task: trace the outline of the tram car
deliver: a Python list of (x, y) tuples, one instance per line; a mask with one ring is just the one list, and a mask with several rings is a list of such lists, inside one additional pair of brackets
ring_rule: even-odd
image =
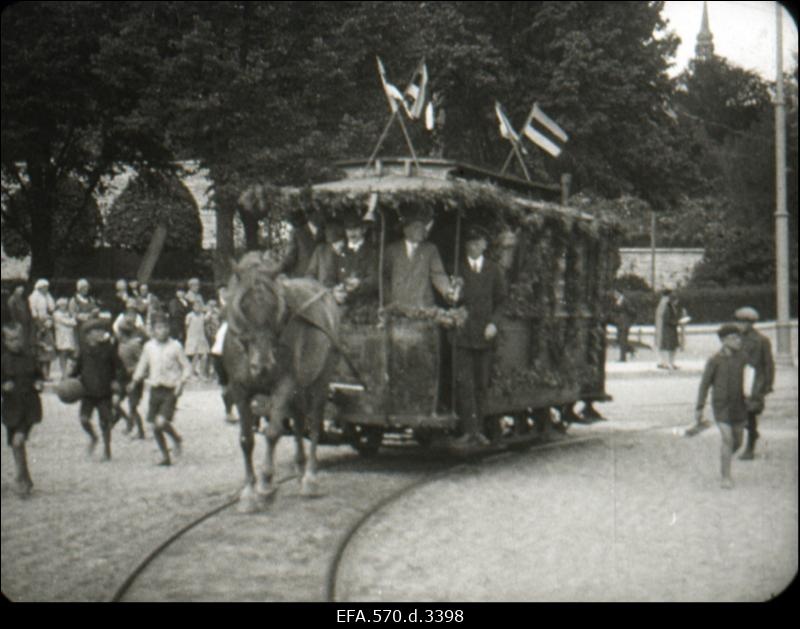
[(440, 299), (433, 308), (399, 308), (387, 297), (385, 252), (390, 243), (403, 239), (402, 218), (423, 208), (432, 218), (427, 239), (437, 247), (447, 273), (455, 278), (464, 264), (464, 226), (478, 223), (488, 234), (490, 243), (485, 255), (497, 262), (505, 275), (506, 295), (500, 310), (484, 424), (485, 432), (494, 440), (529, 440), (553, 423), (562, 428), (571, 418), (573, 404), (607, 401), (605, 378), (607, 299), (619, 262), (617, 247), (620, 226), (562, 204), (561, 186), (533, 183), (444, 159), (381, 159), (368, 167), (365, 161), (339, 162), (343, 178), (302, 189), (283, 189), (281, 206), (338, 219), (353, 211), (369, 220), (367, 240), (377, 253), (379, 288), (372, 299), (342, 306), (341, 344), (345, 353), (331, 383), (321, 443), (349, 443), (364, 455), (374, 453), (387, 435), (411, 436), (423, 445), (446, 444), (461, 431), (457, 409), (452, 329), (464, 323), (465, 311)]

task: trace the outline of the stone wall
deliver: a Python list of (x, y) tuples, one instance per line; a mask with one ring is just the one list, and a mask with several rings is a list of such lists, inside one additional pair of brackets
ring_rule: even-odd
[[(655, 248), (655, 284), (654, 289), (671, 288), (687, 284), (695, 266), (703, 258), (704, 248)], [(618, 276), (632, 274), (639, 276), (652, 286), (651, 268), (652, 252), (650, 248), (620, 248), (621, 262)]]

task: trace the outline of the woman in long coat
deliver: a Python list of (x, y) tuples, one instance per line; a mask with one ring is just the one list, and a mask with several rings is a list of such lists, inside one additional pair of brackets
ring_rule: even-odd
[(55, 302), (49, 291), (49, 282), (45, 279), (40, 279), (35, 283), (34, 290), (28, 298), (28, 303), (33, 322), (36, 342), (35, 351), (42, 374), (46, 380), (49, 379), (51, 361), (55, 358), (55, 342), (53, 324), (53, 313), (55, 309)]
[(674, 362), (675, 358), (675, 354), (679, 346), (679, 337), (678, 328), (681, 316), (681, 311), (676, 297), (673, 293), (669, 298), (662, 314), (661, 322), (662, 328), (660, 349), (663, 357), (665, 353), (667, 361), (665, 368), (673, 370), (678, 369)]

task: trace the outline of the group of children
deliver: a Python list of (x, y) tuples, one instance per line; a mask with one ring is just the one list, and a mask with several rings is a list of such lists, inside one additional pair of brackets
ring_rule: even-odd
[(775, 368), (769, 339), (756, 331), (753, 326), (759, 317), (758, 312), (749, 306), (735, 311), (736, 323), (723, 324), (717, 332), (722, 344), (722, 349), (708, 360), (700, 383), (695, 413), (695, 425), (686, 432), (689, 437), (697, 434), (710, 425), (702, 416), (709, 389), (712, 393), (712, 407), (714, 418), (721, 435), (721, 487), (732, 490), (734, 484), (731, 473), (731, 465), (733, 456), (743, 443), (744, 432), (747, 431), (747, 445), (739, 459), (747, 461), (755, 457), (755, 443), (759, 436), (757, 428), (758, 415), (763, 412), (765, 396), (773, 390)]

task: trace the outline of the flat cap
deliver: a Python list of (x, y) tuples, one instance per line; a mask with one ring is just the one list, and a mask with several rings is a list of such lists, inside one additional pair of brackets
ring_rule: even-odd
[(737, 320), (746, 321), (759, 321), (759, 313), (754, 308), (747, 306), (748, 307), (743, 307), (736, 310), (734, 315)]
[(735, 334), (739, 335), (741, 332), (739, 328), (734, 324), (724, 324), (719, 328), (717, 333), (719, 338), (722, 339), (730, 335)]

